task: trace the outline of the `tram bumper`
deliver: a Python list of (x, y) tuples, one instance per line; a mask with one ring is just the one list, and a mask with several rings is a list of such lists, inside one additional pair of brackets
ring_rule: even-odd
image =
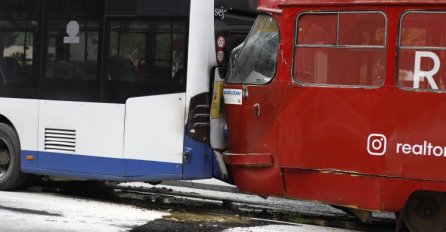
[(260, 195), (285, 197), (285, 192), (280, 167), (274, 164), (273, 153), (235, 153), (225, 152), (223, 155), (225, 163), (229, 169), (229, 172), (234, 181), (234, 184), (243, 192), (252, 193)]

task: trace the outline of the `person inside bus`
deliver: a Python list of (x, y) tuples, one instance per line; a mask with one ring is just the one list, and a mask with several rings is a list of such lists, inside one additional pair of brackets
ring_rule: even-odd
[(132, 60), (127, 57), (117, 55), (112, 57), (111, 56), (109, 63), (109, 79), (115, 81), (131, 81), (135, 79), (136, 73), (135, 67), (133, 62), (132, 61)]
[(133, 63), (135, 71), (134, 76), (134, 80), (141, 80), (142, 78), (142, 69), (145, 64), (145, 59), (141, 53), (138, 49), (133, 49), (133, 51), (127, 56), (129, 60)]
[(110, 58), (109, 78), (110, 80), (127, 81), (133, 81), (142, 79), (143, 72), (143, 68), (145, 64), (145, 60), (141, 53), (138, 49), (133, 49), (131, 53), (126, 56), (120, 55), (116, 55)]

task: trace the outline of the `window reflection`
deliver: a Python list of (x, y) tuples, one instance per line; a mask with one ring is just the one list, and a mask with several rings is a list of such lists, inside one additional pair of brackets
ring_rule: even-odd
[(111, 21), (109, 28), (110, 39), (108, 61), (108, 75), (107, 94), (111, 101), (123, 102), (130, 97), (171, 93), (185, 91), (186, 77), (185, 63), (186, 55), (186, 22), (181, 20), (169, 21), (145, 20), (147, 21), (129, 20)]
[(297, 25), (297, 34), (298, 38), (295, 50), (294, 76), (298, 82), (313, 84), (330, 85), (353, 86), (371, 86), (375, 87), (383, 85), (385, 76), (386, 38), (386, 19), (385, 15), (379, 12), (341, 12), (337, 13), (305, 13), (298, 18)]
[[(38, 55), (39, 45), (36, 41), (38, 34), (39, 24), (37, 20), (31, 20), (17, 19), (19, 15), (11, 14), (4, 14), (0, 11), (0, 96), (10, 97), (31, 98), (37, 97), (38, 77), (38, 63), (34, 57)], [(29, 12), (23, 11), (22, 17), (32, 17)], [(24, 3), (25, 2), (17, 3), (16, 7)], [(0, 7), (7, 3), (0, 3)], [(14, 7), (10, 5), (8, 7)]]

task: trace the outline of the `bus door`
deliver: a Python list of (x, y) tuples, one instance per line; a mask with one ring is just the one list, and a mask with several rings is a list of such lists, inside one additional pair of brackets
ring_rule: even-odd
[[(107, 44), (105, 57), (107, 69), (104, 98), (108, 101), (125, 104), (125, 122), (123, 176), (127, 179), (140, 179), (156, 181), (172, 179), (182, 179), (183, 171), (183, 146), (187, 97), (186, 90), (189, 81), (187, 77), (191, 76), (187, 67), (199, 57), (190, 58), (199, 48), (188, 47), (189, 37), (197, 22), (192, 20), (192, 15), (200, 12), (194, 12), (193, 7), (203, 7), (207, 5), (199, 6), (192, 1), (184, 1), (176, 0), (165, 3), (160, 1), (141, 1), (136, 3), (136, 12), (130, 7), (122, 7), (131, 4), (120, 1), (110, 1), (106, 14), (105, 33)], [(201, 17), (199, 20), (207, 21)]]
[[(110, 31), (110, 42), (112, 46), (114, 41), (118, 42), (115, 47), (110, 47), (109, 60), (119, 59), (123, 56), (137, 57), (133, 61), (136, 68), (134, 75), (125, 75), (135, 79), (129, 80), (119, 80), (122, 69), (117, 69), (115, 65), (109, 62), (110, 83), (109, 88), (118, 89), (125, 85), (129, 85), (130, 91), (121, 93), (134, 95), (125, 99), (126, 109), (124, 157), (124, 176), (131, 178), (147, 176), (149, 180), (185, 179), (208, 178), (212, 177), (212, 154), (205, 140), (195, 140), (189, 136), (204, 126), (209, 119), (206, 109), (201, 107), (207, 104), (208, 97), (204, 97), (209, 91), (209, 70), (215, 63), (213, 36), (214, 31), (213, 22), (213, 1), (191, 0), (193, 1), (173, 0), (168, 4), (164, 1), (146, 1), (145, 6), (140, 8), (135, 18), (126, 18), (111, 16), (107, 18)], [(164, 9), (153, 7), (159, 3)]]

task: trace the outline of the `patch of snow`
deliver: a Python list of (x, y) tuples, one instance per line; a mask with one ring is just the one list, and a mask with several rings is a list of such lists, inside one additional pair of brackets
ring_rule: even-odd
[(145, 224), (149, 221), (155, 220), (164, 217), (166, 213), (148, 210), (126, 205), (121, 205), (93, 200), (76, 198), (71, 196), (63, 196), (54, 194), (42, 193), (12, 192), (0, 192), (0, 229), (3, 231), (60, 231), (64, 232), (75, 231), (94, 231), (98, 232), (121, 231), (126, 231), (136, 226)]
[(194, 189), (190, 188), (173, 186), (159, 185), (154, 186), (149, 184), (138, 182), (134, 182), (132, 183), (123, 183), (118, 185), (122, 186), (151, 188), (164, 188), (171, 189), (175, 191), (187, 193), (194, 193), (200, 195), (204, 197), (211, 197), (214, 199), (219, 199), (231, 201), (241, 201), (246, 203), (259, 204), (266, 205), (273, 208), (280, 208), (301, 213), (305, 213), (309, 215), (313, 215), (336, 216), (345, 215), (345, 212), (342, 211), (325, 204), (320, 203), (313, 201), (307, 201), (273, 197), (263, 198), (259, 196), (255, 195), (237, 193), (233, 193), (216, 191), (200, 189)]
[[(315, 201), (282, 198), (278, 197), (273, 197), (263, 198), (257, 195), (246, 194), (242, 193), (235, 193), (216, 191), (203, 189), (174, 186), (164, 185), (157, 185), (155, 186), (140, 182), (134, 182), (132, 183), (124, 183), (120, 185), (125, 186), (151, 188), (167, 188), (175, 191), (189, 193), (195, 193), (204, 196), (219, 198), (231, 201), (240, 201), (256, 203), (269, 206), (273, 208), (280, 208), (309, 215), (338, 216), (345, 215), (347, 214), (343, 211), (326, 204)], [(394, 221), (395, 217), (394, 213), (388, 212), (372, 212), (372, 216), (375, 218), (384, 219), (390, 219)], [(214, 185), (229, 186), (233, 186), (215, 179), (207, 179), (203, 180), (195, 180), (190, 182), (202, 183)]]
[(183, 180), (183, 182), (199, 183), (204, 184), (215, 185), (222, 186), (226, 186), (235, 187), (235, 186), (219, 180), (214, 178), (212, 179), (208, 179), (190, 180)]
[(268, 226), (250, 227), (241, 227), (231, 228), (224, 231), (225, 232), (273, 232), (271, 231), (278, 232), (291, 232), (289, 231), (296, 232), (343, 232), (352, 231), (350, 230), (339, 229), (333, 228), (316, 226), (308, 225), (298, 225), (294, 226), (288, 225), (266, 225)]

